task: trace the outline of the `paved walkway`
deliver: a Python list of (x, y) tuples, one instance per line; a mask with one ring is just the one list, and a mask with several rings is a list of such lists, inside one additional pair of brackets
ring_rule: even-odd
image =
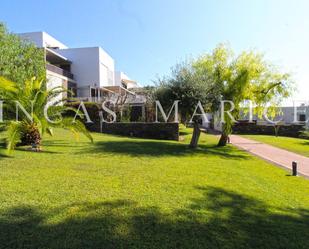
[(239, 148), (247, 151), (270, 162), (279, 166), (288, 169), (291, 173), (292, 165), (292, 161), (297, 161), (298, 165), (298, 174), (309, 178), (309, 158), (304, 156), (299, 155), (295, 153), (291, 152), (269, 145), (256, 141), (244, 138), (240, 136), (236, 135), (231, 135), (230, 138), (232, 144)]

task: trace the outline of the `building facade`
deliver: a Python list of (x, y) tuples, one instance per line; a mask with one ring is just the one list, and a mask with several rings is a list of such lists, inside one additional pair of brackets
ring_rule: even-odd
[(23, 33), (19, 34), (20, 37), (34, 43), (39, 48), (43, 48), (45, 52), (47, 83), (47, 87), (50, 88), (61, 86), (69, 90), (69, 96), (61, 96), (64, 97), (70, 97), (82, 99), (88, 101), (100, 101), (105, 94), (110, 93), (114, 93), (118, 95), (135, 94), (128, 89), (139, 87), (135, 81), (131, 80), (127, 75), (122, 72), (115, 72), (115, 60), (100, 47), (93, 47), (71, 48), (68, 47), (45, 32), (32, 32), (28, 33)]
[[(277, 123), (278, 125), (289, 126), (297, 124), (298, 125), (302, 125), (307, 128), (309, 128), (309, 107), (308, 103), (302, 103), (298, 105), (292, 106), (279, 107), (278, 114), (274, 117), (268, 117), (266, 118), (264, 114), (260, 117), (256, 115), (253, 115), (252, 122), (257, 125), (266, 126), (274, 126), (274, 123)], [(209, 122), (204, 119), (202, 121), (202, 126), (206, 128), (210, 128), (218, 131), (222, 131), (221, 115), (218, 111), (214, 114), (207, 113), (207, 118)], [(237, 121), (244, 123), (249, 122), (249, 114), (240, 113), (241, 118)]]

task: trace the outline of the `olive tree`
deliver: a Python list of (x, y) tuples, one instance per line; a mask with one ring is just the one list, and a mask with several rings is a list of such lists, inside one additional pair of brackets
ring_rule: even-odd
[(193, 148), (197, 147), (200, 134), (199, 119), (200, 119), (198, 115), (192, 117), (192, 115), (196, 110), (198, 103), (203, 110), (209, 110), (209, 103), (217, 103), (216, 99), (218, 95), (214, 95), (215, 90), (210, 83), (211, 81), (207, 79), (207, 75), (201, 75), (196, 71), (191, 62), (184, 62), (175, 66), (172, 70), (171, 76), (156, 80), (157, 86), (156, 97), (165, 109), (171, 107), (175, 100), (180, 100), (178, 104), (181, 123), (186, 124), (191, 123), (193, 126), (193, 133), (190, 145)]
[[(222, 134), (218, 144), (220, 146), (226, 145), (229, 135), (232, 131), (233, 124), (239, 117), (240, 113), (248, 109), (242, 108), (244, 102), (249, 100), (254, 104), (253, 112), (259, 116), (263, 115), (263, 109), (268, 105), (272, 106), (267, 109), (271, 116), (275, 116), (277, 108), (281, 101), (292, 93), (293, 87), (293, 83), (289, 74), (280, 72), (277, 67), (265, 60), (263, 54), (252, 51), (245, 51), (236, 56), (228, 46), (224, 45), (218, 45), (211, 53), (205, 54), (194, 60), (189, 63), (178, 64), (172, 71), (171, 76), (160, 79), (156, 82), (158, 86), (157, 91), (157, 98), (166, 108), (172, 104), (174, 100), (179, 100), (179, 107), (182, 123), (187, 123), (192, 114), (196, 109), (196, 105), (200, 102), (205, 111), (214, 113), (220, 112), (222, 107), (226, 110), (230, 108), (233, 101), (234, 109), (230, 111), (231, 116), (226, 112), (221, 113), (222, 127)], [(197, 147), (200, 131), (197, 119), (193, 119), (194, 130), (190, 145), (193, 148)]]

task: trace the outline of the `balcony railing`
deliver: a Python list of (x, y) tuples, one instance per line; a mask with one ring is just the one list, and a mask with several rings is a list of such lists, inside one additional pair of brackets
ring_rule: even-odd
[(61, 75), (67, 77), (71, 79), (73, 79), (74, 75), (73, 77), (73, 74), (65, 70), (51, 64), (46, 64), (46, 69), (50, 71)]

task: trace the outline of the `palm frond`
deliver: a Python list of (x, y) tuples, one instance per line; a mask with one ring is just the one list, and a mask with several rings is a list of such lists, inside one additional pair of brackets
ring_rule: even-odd
[(50, 134), (48, 135), (53, 136), (53, 129), (51, 127), (47, 127), (46, 130), (47, 134)]
[(72, 118), (64, 118), (60, 124), (62, 128), (69, 129), (75, 136), (79, 133), (81, 133), (84, 135), (93, 143), (93, 138), (90, 133), (86, 128), (84, 124), (81, 121), (77, 120), (74, 121)]
[(22, 128), (22, 124), (21, 122), (17, 122), (13, 121), (8, 124), (7, 131), (6, 145), (8, 152), (10, 152), (15, 149), (16, 144), (20, 141)]
[[(1, 98), (6, 100), (7, 110), (13, 113), (15, 110), (16, 100), (27, 110), (32, 110), (32, 114), (33, 122), (31, 122), (22, 114), (20, 122), (10, 122), (6, 125), (8, 130), (7, 139), (7, 147), (9, 151), (13, 150), (18, 142), (23, 140), (29, 129), (31, 126), (31, 130), (33, 139), (39, 138), (39, 141), (43, 136), (45, 132), (52, 136), (53, 134), (52, 127), (61, 127), (69, 130), (77, 137), (82, 133), (93, 143), (93, 139), (90, 133), (81, 121), (76, 121), (72, 118), (62, 118), (62, 114), (70, 112), (80, 115), (83, 113), (74, 108), (65, 105), (65, 101), (61, 95), (61, 100), (58, 100), (60, 95), (69, 91), (61, 87), (57, 87), (47, 90), (44, 81), (33, 78), (27, 81), (21, 86), (19, 86), (12, 82), (0, 76), (0, 90)], [(55, 121), (55, 123), (49, 121), (45, 116), (46, 105), (48, 105), (48, 115), (51, 120)], [(36, 139), (33, 143), (37, 143)]]
[(17, 84), (1, 76), (0, 77), (0, 89), (1, 91), (10, 92), (17, 92), (18, 90)]

